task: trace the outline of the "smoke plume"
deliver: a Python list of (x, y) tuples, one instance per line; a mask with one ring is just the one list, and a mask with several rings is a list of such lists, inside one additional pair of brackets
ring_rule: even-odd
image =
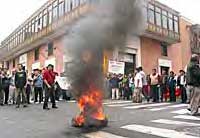
[(65, 40), (67, 55), (68, 56), (72, 57), (73, 60), (71, 65), (67, 69), (69, 78), (70, 78), (73, 90), (73, 96), (77, 99), (87, 91), (91, 85), (101, 90), (103, 84), (102, 79), (102, 68), (103, 50), (109, 49), (113, 49), (117, 47), (124, 47), (128, 35), (140, 35), (144, 31), (145, 25), (145, 0), (92, 0), (92, 12), (86, 15), (73, 26), (70, 31), (69, 35), (67, 35)]

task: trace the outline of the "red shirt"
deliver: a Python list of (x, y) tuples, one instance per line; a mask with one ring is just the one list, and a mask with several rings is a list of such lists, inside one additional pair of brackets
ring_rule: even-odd
[(45, 70), (43, 75), (43, 79), (47, 81), (49, 85), (50, 85), (54, 84), (55, 80), (56, 73), (52, 71), (46, 70)]

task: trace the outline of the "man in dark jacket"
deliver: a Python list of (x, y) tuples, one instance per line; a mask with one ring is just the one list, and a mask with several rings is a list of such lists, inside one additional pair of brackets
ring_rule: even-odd
[[(164, 70), (163, 69), (162, 74), (160, 78), (160, 83), (161, 97), (161, 102), (163, 102), (164, 94), (166, 94), (167, 88), (168, 76), (166, 70)], [(165, 98), (165, 100), (166, 100), (166, 99)]]
[(1, 106), (5, 105), (3, 104), (4, 100), (4, 94), (2, 84), (2, 70), (0, 68), (0, 106)]
[(17, 101), (16, 99), (17, 103), (16, 101), (17, 105), (16, 108), (19, 108), (20, 107), (21, 99), (21, 93), (22, 95), (22, 101), (23, 107), (27, 107), (27, 105), (25, 104), (27, 104), (25, 88), (27, 81), (27, 77), (26, 73), (23, 69), (23, 65), (22, 64), (18, 64), (18, 70), (15, 75), (15, 81), (16, 91)]
[(187, 79), (187, 84), (193, 86), (193, 93), (191, 99), (190, 105), (191, 115), (197, 115), (198, 113), (198, 109), (200, 105), (200, 70), (199, 59), (198, 55), (193, 55), (187, 69), (187, 76), (185, 77), (187, 77), (186, 81)]

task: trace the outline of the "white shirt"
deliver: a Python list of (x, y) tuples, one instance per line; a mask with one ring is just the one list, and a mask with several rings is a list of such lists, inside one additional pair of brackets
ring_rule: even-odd
[(183, 76), (180, 76), (180, 83), (181, 85), (185, 85), (186, 83), (186, 81), (185, 76), (181, 75)]
[(146, 74), (145, 75), (144, 71), (140, 71), (140, 73), (142, 77), (142, 84), (143, 86), (147, 85)]
[[(136, 88), (142, 88), (143, 87), (142, 82), (142, 77), (141, 73), (137, 73), (135, 76), (134, 80), (134, 84)], [(139, 80), (139, 84), (138, 82)]]

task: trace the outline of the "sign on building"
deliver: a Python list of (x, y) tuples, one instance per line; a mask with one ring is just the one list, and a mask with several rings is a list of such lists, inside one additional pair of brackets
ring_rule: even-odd
[(23, 65), (23, 67), (24, 65), (26, 69), (27, 67), (27, 54), (24, 54), (20, 56), (19, 59), (19, 63)]
[(120, 62), (109, 60), (109, 64), (108, 71), (110, 73), (120, 74), (124, 74), (125, 68), (125, 63), (124, 62)]

